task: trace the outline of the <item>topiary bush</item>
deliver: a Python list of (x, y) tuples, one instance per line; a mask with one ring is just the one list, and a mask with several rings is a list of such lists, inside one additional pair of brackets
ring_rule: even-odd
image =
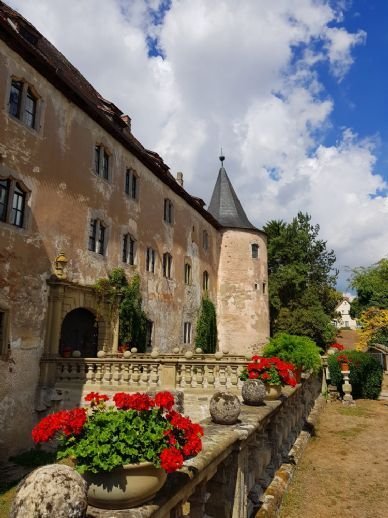
[(276, 356), (285, 361), (292, 363), (297, 367), (306, 370), (311, 370), (315, 373), (319, 372), (322, 366), (320, 353), (321, 349), (316, 344), (313, 340), (305, 336), (292, 335), (285, 333), (277, 333), (265, 347), (263, 351), (263, 356), (268, 357)]
[(198, 319), (196, 332), (195, 345), (200, 348), (206, 353), (213, 353), (216, 351), (217, 341), (217, 330), (216, 311), (213, 302), (207, 298), (203, 298)]
[(354, 398), (373, 399), (377, 399), (381, 391), (381, 387), (383, 378), (383, 369), (379, 362), (367, 353), (358, 351), (345, 351), (328, 356), (328, 363), (330, 374), (330, 379), (332, 384), (337, 386), (337, 389), (342, 392), (343, 377), (340, 368), (340, 360), (347, 358), (350, 369), (349, 380), (352, 386), (352, 394)]

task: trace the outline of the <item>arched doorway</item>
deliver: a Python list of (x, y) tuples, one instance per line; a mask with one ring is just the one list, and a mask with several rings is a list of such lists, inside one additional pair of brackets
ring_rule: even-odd
[(96, 357), (97, 353), (98, 337), (98, 328), (95, 316), (92, 312), (84, 308), (78, 308), (69, 312), (65, 317), (62, 323), (61, 330), (59, 353), (63, 356), (71, 356), (72, 351), (77, 350), (81, 352), (82, 357)]

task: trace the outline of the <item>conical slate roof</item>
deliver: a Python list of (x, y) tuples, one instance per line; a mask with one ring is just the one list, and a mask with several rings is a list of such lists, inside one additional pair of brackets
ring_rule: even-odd
[(248, 229), (256, 229), (256, 227), (250, 223), (240, 202), (234, 190), (229, 178), (223, 165), (223, 161), (224, 157), (220, 157), (221, 161), (221, 166), (208, 209), (208, 212), (224, 227)]

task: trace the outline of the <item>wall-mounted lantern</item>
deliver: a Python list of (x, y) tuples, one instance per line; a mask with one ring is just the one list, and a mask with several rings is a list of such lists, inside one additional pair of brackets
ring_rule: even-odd
[(60, 252), (58, 256), (55, 258), (54, 263), (55, 275), (60, 279), (66, 279), (67, 276), (65, 270), (68, 260), (64, 253), (65, 252)]

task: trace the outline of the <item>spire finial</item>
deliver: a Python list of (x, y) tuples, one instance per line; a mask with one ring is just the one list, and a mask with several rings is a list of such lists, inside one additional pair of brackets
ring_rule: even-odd
[(223, 155), (222, 146), (221, 148), (221, 152), (219, 158), (219, 159), (221, 162), (221, 167), (223, 167), (223, 163), (225, 159), (225, 156)]

